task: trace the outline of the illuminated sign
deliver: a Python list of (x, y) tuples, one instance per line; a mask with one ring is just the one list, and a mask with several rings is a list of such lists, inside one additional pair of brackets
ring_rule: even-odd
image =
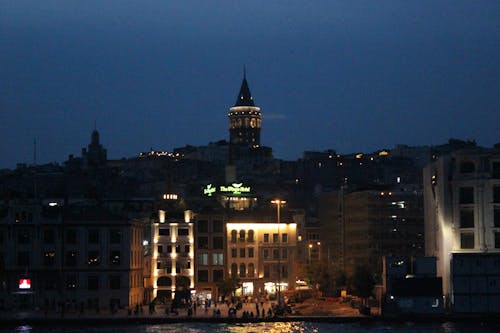
[(212, 196), (212, 194), (216, 192), (216, 188), (211, 184), (209, 184), (204, 188), (203, 193), (208, 196)]
[(19, 279), (19, 289), (30, 289), (31, 287), (31, 280), (29, 279)]
[[(250, 193), (251, 191), (251, 187), (247, 186), (243, 186), (243, 183), (233, 183), (230, 185), (225, 186), (223, 185), (219, 187), (219, 192), (227, 194), (228, 193), (234, 195), (239, 195), (243, 193)], [(203, 194), (208, 196), (212, 196), (213, 194), (217, 192), (217, 187), (211, 184), (208, 184), (203, 190)]]
[(224, 192), (226, 193), (228, 192), (233, 194), (236, 195), (243, 193), (250, 193), (251, 188), (243, 186), (243, 183), (234, 183), (228, 186), (220, 186), (220, 192)]

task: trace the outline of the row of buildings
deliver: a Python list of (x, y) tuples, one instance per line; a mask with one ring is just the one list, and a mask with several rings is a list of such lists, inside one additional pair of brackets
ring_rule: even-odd
[[(379, 282), (387, 281), (386, 271), (396, 272), (398, 279), (416, 277), (411, 268), (387, 270), (388, 258), (399, 258), (390, 265), (426, 255), (435, 258), (435, 276), (441, 278), (444, 303), (451, 310), (459, 312), (499, 312), (500, 280), (500, 148), (480, 148), (472, 141), (451, 140), (446, 145), (415, 147), (402, 145), (369, 153), (341, 155), (332, 150), (305, 153), (299, 161), (284, 161), (273, 158), (272, 149), (261, 145), (260, 138), (263, 115), (255, 104), (245, 76), (236, 101), (229, 113), (229, 141), (221, 140), (201, 147), (187, 146), (168, 152), (150, 150), (133, 158), (109, 160), (96, 129), (92, 132), (91, 141), (80, 157), (70, 156), (64, 165), (20, 165), (14, 170), (0, 170), (0, 309), (36, 307), (57, 310), (95, 309), (129, 307), (154, 301), (180, 301), (184, 298), (213, 299), (221, 297), (220, 284), (235, 277), (241, 282), (236, 294), (257, 297), (272, 297), (317, 283), (310, 271), (319, 269), (350, 276), (359, 265), (368, 268)], [(385, 288), (386, 297), (393, 302), (397, 291)], [(406, 283), (423, 284), (413, 281), (395, 282), (400, 291)]]

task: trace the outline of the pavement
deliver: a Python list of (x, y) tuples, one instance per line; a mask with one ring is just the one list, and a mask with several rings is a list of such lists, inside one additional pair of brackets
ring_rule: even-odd
[[(41, 310), (10, 312), (0, 312), (0, 320), (13, 320), (34, 319), (38, 320), (77, 319), (81, 320), (88, 319), (102, 319), (139, 318), (143, 319), (148, 318), (164, 318), (189, 320), (190, 319), (200, 320), (211, 318), (230, 318), (229, 311), (230, 306), (224, 303), (213, 304), (208, 308), (201, 306), (194, 307), (190, 316), (187, 309), (179, 309), (177, 314), (170, 313), (169, 308), (164, 305), (156, 305), (153, 313), (150, 313), (149, 306), (145, 305), (136, 315), (133, 311), (129, 312), (128, 309), (120, 309), (113, 313), (109, 311), (103, 310), (97, 312), (94, 310), (86, 310), (81, 313), (76, 309), (67, 310), (64, 314), (54, 311), (45, 312)], [(364, 317), (358, 310), (353, 308), (347, 303), (334, 302), (311, 298), (302, 303), (298, 303), (291, 307), (292, 313), (285, 317)], [(268, 311), (276, 302), (264, 302), (263, 306), (259, 303), (259, 315), (256, 314), (256, 303), (242, 303), (242, 308), (231, 318), (242, 318), (244, 312), (248, 313), (246, 317), (255, 320), (265, 320), (274, 316), (269, 316)], [(379, 309), (372, 309), (372, 314), (377, 314)], [(264, 316), (262, 316), (262, 307), (264, 310)], [(220, 311), (220, 316), (217, 316), (217, 311)]]

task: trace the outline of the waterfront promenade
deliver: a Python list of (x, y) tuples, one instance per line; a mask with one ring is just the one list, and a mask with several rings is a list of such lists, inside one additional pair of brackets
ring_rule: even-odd
[[(46, 311), (41, 310), (12, 312), (8, 311), (0, 312), (0, 322), (6, 326), (14, 326), (20, 324), (37, 324), (41, 325), (54, 323), (81, 324), (90, 322), (107, 324), (146, 323), (159, 323), (191, 321), (196, 322), (247, 322), (270, 321), (299, 321), (315, 319), (347, 322), (361, 320), (372, 320), (375, 316), (362, 316), (358, 310), (351, 307), (347, 304), (343, 304), (313, 299), (309, 299), (303, 303), (299, 303), (292, 308), (292, 314), (278, 317), (268, 311), (275, 303), (265, 302), (262, 306), (259, 302), (259, 316), (256, 315), (257, 303), (242, 303), (242, 308), (233, 315), (229, 314), (231, 306), (224, 303), (214, 304), (207, 308), (200, 306), (193, 308), (191, 313), (186, 309), (179, 309), (178, 314), (170, 313), (170, 308), (163, 305), (156, 305), (151, 313), (148, 305), (141, 306), (137, 312), (135, 308), (129, 309), (119, 309), (114, 312), (107, 310), (86, 310), (81, 312), (76, 309), (69, 309), (62, 313), (58, 311)], [(377, 314), (376, 309), (373, 313)], [(264, 309), (264, 315), (261, 314)]]

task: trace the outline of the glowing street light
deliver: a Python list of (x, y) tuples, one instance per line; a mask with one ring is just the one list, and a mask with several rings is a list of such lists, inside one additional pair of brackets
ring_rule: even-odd
[(277, 209), (277, 213), (278, 235), (278, 246), (279, 250), (278, 261), (278, 288), (277, 290), (278, 304), (280, 308), (282, 307), (281, 290), (281, 273), (282, 269), (281, 264), (282, 249), (281, 248), (280, 227), (280, 211), (281, 205), (286, 203), (286, 201), (284, 200), (276, 199), (271, 201), (271, 203), (276, 205)]

